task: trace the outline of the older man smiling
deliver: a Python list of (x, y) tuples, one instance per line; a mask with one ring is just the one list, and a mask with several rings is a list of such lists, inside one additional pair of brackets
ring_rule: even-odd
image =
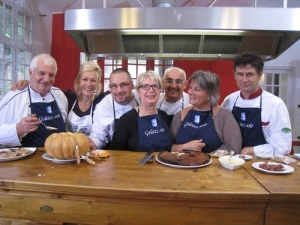
[[(54, 58), (47, 54), (41, 54), (34, 57), (31, 62), (29, 70), (30, 77), (29, 86), (25, 90), (10, 91), (4, 96), (0, 103), (0, 144), (6, 146), (30, 146), (35, 147), (44, 146), (45, 139), (54, 132), (61, 132), (65, 131), (65, 124), (67, 113), (67, 99), (60, 89), (52, 87), (55, 81), (55, 77), (57, 72), (57, 65)], [(48, 126), (56, 127), (58, 129), (52, 132), (48, 130), (40, 123), (42, 122)]]

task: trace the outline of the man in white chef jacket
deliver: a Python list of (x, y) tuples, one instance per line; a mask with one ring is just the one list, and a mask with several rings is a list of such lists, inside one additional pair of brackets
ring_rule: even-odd
[[(65, 124), (67, 113), (67, 100), (63, 92), (59, 89), (52, 86), (54, 84), (57, 71), (57, 65), (54, 58), (47, 54), (41, 54), (34, 57), (31, 62), (29, 70), (30, 77), (29, 86), (23, 90), (9, 91), (2, 99), (0, 103), (0, 145), (9, 147), (16, 146), (39, 147), (44, 146), (45, 139), (54, 132), (61, 132), (65, 131)], [(58, 129), (54, 131), (48, 130), (40, 123), (42, 122), (48, 126), (56, 127)]]
[(285, 104), (280, 98), (270, 93), (263, 90), (259, 87), (259, 82), (262, 77), (264, 63), (260, 55), (255, 52), (246, 52), (234, 58), (234, 77), (240, 90), (227, 96), (222, 104), (222, 106), (230, 109), (238, 122), (242, 133), (243, 143), (242, 154), (257, 154), (280, 155), (288, 155), (291, 150), (292, 134), (289, 113)]
[(102, 149), (108, 147), (109, 143), (112, 139), (113, 134), (115, 125), (119, 119), (122, 115), (130, 110), (134, 107), (138, 106), (138, 96), (135, 97), (132, 91), (134, 87), (130, 73), (125, 69), (119, 68), (114, 70), (111, 74), (109, 79), (110, 83), (109, 85), (111, 93), (103, 98), (97, 105), (94, 112), (92, 129), (89, 137), (90, 139), (90, 149)]
[(190, 106), (189, 100), (189, 96), (188, 94), (184, 92), (184, 90), (187, 84), (186, 75), (185, 71), (180, 68), (176, 67), (167, 68), (162, 79), (162, 85), (164, 89), (164, 93), (160, 93), (160, 98), (157, 104), (157, 108), (165, 111), (169, 116), (170, 120), (171, 120), (176, 113), (189, 106)]

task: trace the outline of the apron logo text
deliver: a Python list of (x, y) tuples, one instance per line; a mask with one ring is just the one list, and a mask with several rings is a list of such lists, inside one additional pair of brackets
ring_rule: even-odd
[(255, 127), (253, 126), (255, 125), (251, 123), (249, 124), (243, 123), (239, 123), (240, 127), (251, 128)]
[(207, 126), (207, 123), (206, 123), (202, 125), (198, 125), (200, 126), (194, 125), (194, 124), (190, 122), (186, 122), (184, 125), (184, 128), (189, 127), (191, 127), (197, 129)]
[(165, 132), (165, 128), (160, 128), (162, 129), (158, 129), (152, 130), (154, 129), (148, 130), (145, 131), (145, 134), (148, 138), (149, 135), (161, 133)]
[(39, 117), (39, 120), (42, 122), (55, 119), (59, 118), (62, 116), (59, 114), (52, 116)]

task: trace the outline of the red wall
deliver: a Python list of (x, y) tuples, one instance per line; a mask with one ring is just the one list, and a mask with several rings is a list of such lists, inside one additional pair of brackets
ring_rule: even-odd
[[(69, 89), (73, 90), (73, 85), (79, 69), (80, 61), (79, 57), (80, 49), (67, 33), (64, 30), (64, 14), (53, 14), (52, 37), (52, 43), (51, 52), (52, 56), (56, 59), (58, 66), (58, 71), (56, 79), (55, 85), (63, 90)], [(191, 75), (191, 74), (197, 70), (208, 70), (215, 73), (219, 76), (221, 84), (220, 91), (220, 95), (221, 97), (219, 102), (221, 103), (226, 96), (231, 93), (237, 90), (236, 84), (233, 76), (232, 61), (217, 61), (183, 60), (174, 60), (174, 66), (179, 67), (186, 71), (187, 77), (188, 79)], [(104, 60), (98, 60), (99, 65), (103, 70), (104, 66)], [(150, 61), (148, 67), (152, 65), (154, 61)]]
[[(227, 95), (237, 90), (238, 90), (233, 74), (233, 62), (231, 61), (211, 61), (185, 60), (175, 60), (174, 62), (174, 66), (182, 68), (186, 73), (188, 79), (193, 73), (194, 72), (198, 70), (210, 71), (217, 74), (219, 76), (220, 80), (220, 98), (219, 103), (223, 103), (222, 102)], [(188, 86), (185, 90), (187, 91)]]
[(52, 38), (51, 55), (56, 59), (58, 66), (58, 71), (56, 77), (55, 86), (60, 88), (63, 90), (71, 89), (72, 91), (74, 88), (74, 81), (77, 75), (79, 69), (80, 61), (79, 54), (80, 56), (80, 49), (67, 33), (64, 30), (64, 14), (53, 14), (52, 34)]

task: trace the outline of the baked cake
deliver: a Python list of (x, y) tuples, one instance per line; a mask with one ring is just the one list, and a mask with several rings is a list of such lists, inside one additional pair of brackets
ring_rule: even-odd
[(158, 154), (158, 159), (162, 162), (174, 165), (190, 166), (194, 166), (201, 165), (208, 163), (210, 160), (210, 155), (206, 154), (207, 153), (192, 151), (183, 153), (183, 152), (178, 153), (176, 152), (170, 152), (164, 151)]

